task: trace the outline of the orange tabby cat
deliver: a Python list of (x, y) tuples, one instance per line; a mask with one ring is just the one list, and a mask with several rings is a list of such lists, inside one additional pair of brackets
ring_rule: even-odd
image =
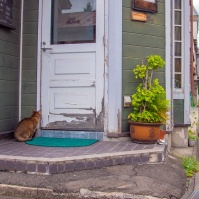
[(16, 139), (16, 140), (20, 141), (24, 141), (31, 140), (36, 130), (37, 126), (39, 122), (40, 116), (41, 118), (40, 111), (33, 111), (31, 117), (29, 118), (25, 118), (19, 122), (15, 130), (14, 135)]

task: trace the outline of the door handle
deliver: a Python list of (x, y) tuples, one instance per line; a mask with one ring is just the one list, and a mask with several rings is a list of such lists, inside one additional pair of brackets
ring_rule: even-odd
[(42, 47), (41, 49), (45, 52), (47, 50), (52, 50), (52, 48), (50, 48)]

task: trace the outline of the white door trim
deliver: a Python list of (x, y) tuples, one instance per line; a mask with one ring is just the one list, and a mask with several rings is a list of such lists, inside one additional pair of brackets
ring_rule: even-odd
[(43, 0), (39, 0), (38, 15), (38, 40), (37, 57), (37, 110), (40, 110), (41, 108), (41, 43), (42, 27), (42, 12)]
[[(122, 102), (122, 0), (114, 0), (116, 1), (109, 0), (105, 0), (105, 43), (105, 81), (104, 104), (105, 117), (104, 122), (104, 129), (105, 133), (110, 133), (112, 132), (117, 133), (121, 133), (121, 116), (122, 106), (121, 108)], [(38, 37), (37, 70), (37, 109), (39, 110), (41, 107), (41, 79), (40, 81), (41, 75), (41, 40), (42, 28), (41, 30), (42, 24), (42, 12), (43, 0), (39, 0), (38, 29)]]
[(183, 1), (184, 3), (184, 11), (183, 15), (184, 21), (183, 19), (184, 25), (183, 29), (184, 33), (184, 55), (183, 53), (184, 61), (184, 83), (185, 81), (184, 88), (184, 123), (186, 124), (190, 124), (190, 45), (191, 47), (190, 38), (190, 30), (186, 27), (190, 27), (190, 17), (186, 17), (189, 16), (190, 16), (190, 6), (189, 1)]
[[(172, 75), (171, 57), (171, 21), (171, 11), (172, 13), (171, 6), (171, 1), (166, 1), (165, 4), (165, 16), (166, 32), (166, 36), (165, 59), (166, 62), (165, 67), (165, 77), (166, 83), (165, 81), (166, 87), (166, 97), (172, 104), (172, 97), (173, 89), (172, 80), (171, 73)], [(171, 131), (173, 128), (173, 121), (171, 120), (166, 122), (168, 123), (167, 127), (167, 131)], [(173, 118), (173, 113), (172, 109), (173, 109), (171, 105), (171, 109), (168, 113), (171, 118)]]
[(121, 108), (122, 102), (122, 0), (105, 0), (105, 32), (107, 44), (105, 50), (105, 129), (105, 134), (110, 133), (121, 133), (121, 120), (122, 122), (121, 116), (122, 106)]

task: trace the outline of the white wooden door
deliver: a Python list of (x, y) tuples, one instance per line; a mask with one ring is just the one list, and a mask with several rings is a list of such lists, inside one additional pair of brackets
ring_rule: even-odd
[(104, 45), (103, 41), (104, 35), (104, 0), (43, 0), (42, 27), (42, 37), (41, 46), (42, 50), (41, 71), (41, 106), (42, 114), (41, 127), (49, 129), (86, 130), (103, 130), (103, 107), (104, 85)]

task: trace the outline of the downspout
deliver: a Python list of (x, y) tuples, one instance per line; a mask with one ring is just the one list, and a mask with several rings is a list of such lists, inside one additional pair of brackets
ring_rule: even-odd
[(24, 6), (24, 0), (21, 0), (21, 15), (20, 26), (21, 24), (20, 29), (20, 50), (19, 65), (19, 97), (18, 112), (18, 118), (20, 122), (21, 119), (21, 102), (22, 86), (22, 60), (23, 56), (22, 58), (23, 52), (23, 20), (24, 12), (23, 14)]
[(193, 97), (194, 95), (194, 76), (193, 61), (193, 2), (194, 1), (190, 0), (190, 22), (191, 26), (190, 35), (190, 75), (191, 93)]

